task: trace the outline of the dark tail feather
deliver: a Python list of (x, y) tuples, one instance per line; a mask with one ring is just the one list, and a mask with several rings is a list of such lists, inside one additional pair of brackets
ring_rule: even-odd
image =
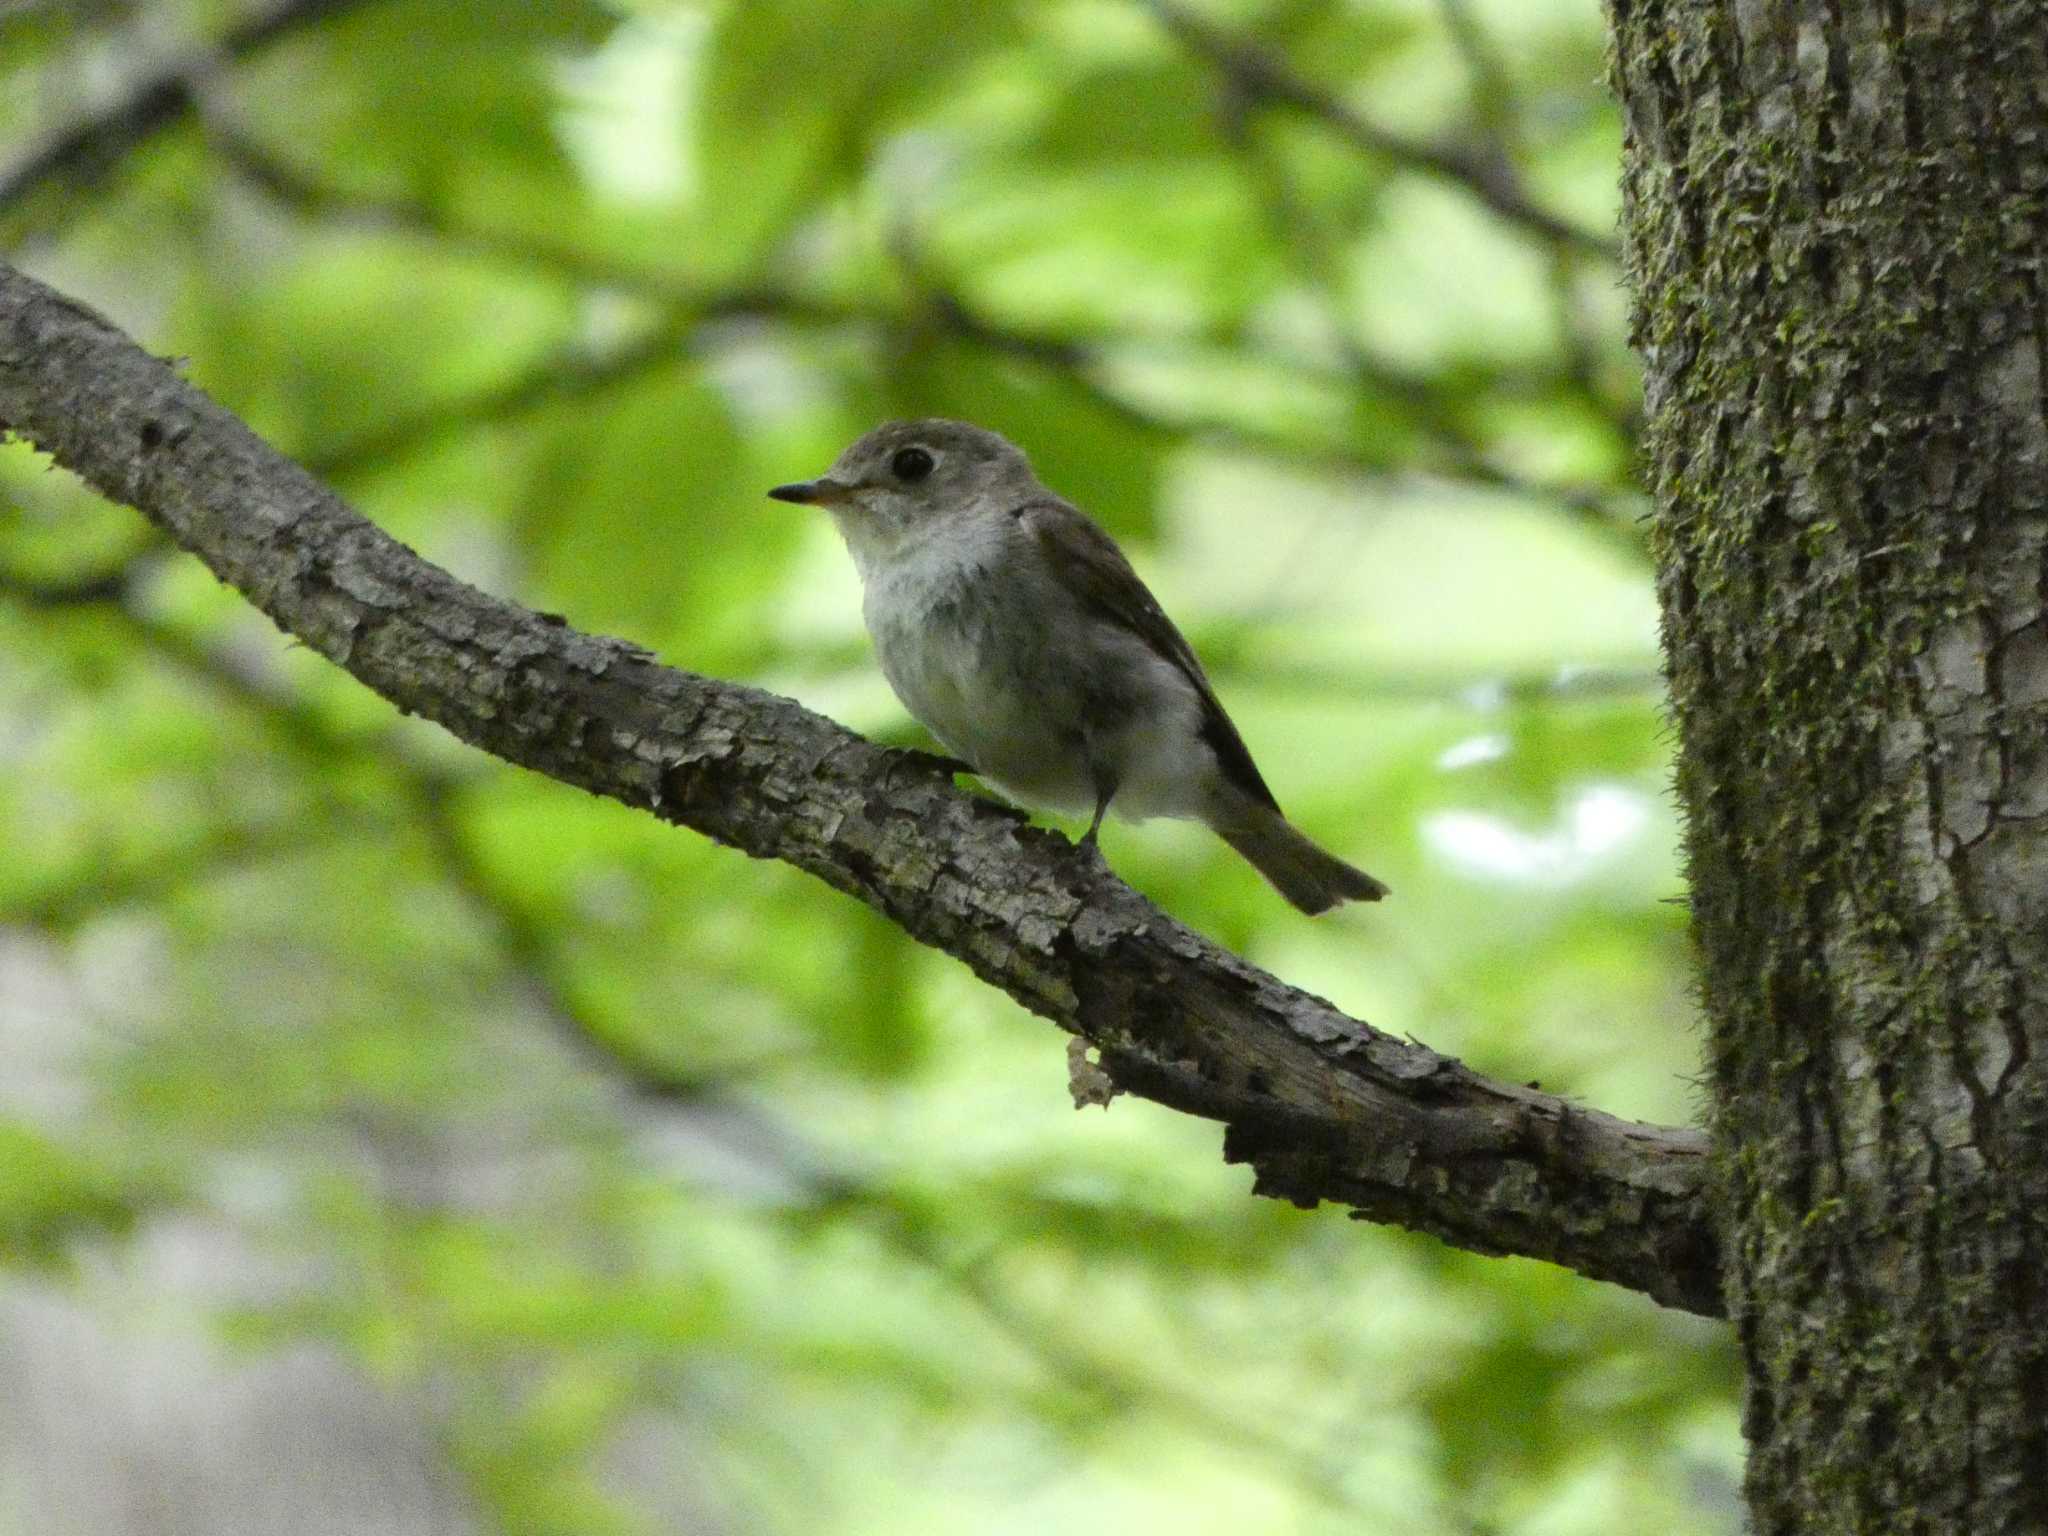
[(1228, 824), (1214, 826), (1221, 837), (1253, 866), (1293, 905), (1308, 915), (1316, 915), (1348, 900), (1378, 901), (1390, 892), (1380, 881), (1322, 849), (1273, 810), (1257, 805), (1244, 805)]

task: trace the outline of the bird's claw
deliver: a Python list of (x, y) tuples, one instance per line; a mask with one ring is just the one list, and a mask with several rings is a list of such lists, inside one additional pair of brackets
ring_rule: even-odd
[(921, 769), (926, 771), (942, 773), (949, 778), (957, 774), (975, 772), (972, 765), (958, 758), (928, 752), (915, 748), (889, 748), (882, 775), (882, 787), (885, 793), (894, 793), (897, 770), (904, 768)]
[(961, 773), (972, 773), (976, 771), (971, 763), (954, 756), (933, 753), (917, 748), (891, 749), (897, 761), (906, 761), (930, 770), (944, 773), (949, 776)]

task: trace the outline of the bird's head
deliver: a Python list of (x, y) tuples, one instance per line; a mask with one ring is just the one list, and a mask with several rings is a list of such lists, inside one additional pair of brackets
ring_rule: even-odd
[(776, 499), (826, 508), (857, 556), (889, 550), (942, 522), (983, 512), (996, 503), (1026, 501), (1038, 487), (1024, 453), (997, 433), (967, 423), (940, 418), (885, 422), (853, 442), (821, 478), (774, 487), (766, 494)]

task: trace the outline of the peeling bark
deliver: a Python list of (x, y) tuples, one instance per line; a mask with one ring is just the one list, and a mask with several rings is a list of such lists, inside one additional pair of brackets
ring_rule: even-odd
[(1719, 1217), (1748, 1382), (1749, 1500), (1758, 1535), (1924, 1531), (1989, 1536), (2048, 1531), (2048, 689), (2048, 12), (2034, 0), (1610, 0), (1626, 125), (1626, 226), (1647, 375), (1661, 595), (1706, 1003)]
[(1473, 1073), (1459, 1062), (1380, 1032), (1242, 962), (1173, 920), (1114, 877), (1095, 855), (962, 792), (933, 764), (882, 750), (781, 697), (663, 667), (627, 643), (589, 635), (466, 586), (398, 544), (99, 316), (0, 264), (0, 419), (110, 497), (139, 509), (288, 631), (391, 701), (498, 757), (691, 828), (755, 856), (784, 860), (868, 904), (1033, 1010), (1093, 1044), (1117, 1087), (1226, 1124), (1225, 1157), (1252, 1166), (1258, 1191), (1302, 1203), (1337, 1200), (1363, 1217), (1421, 1228), (1469, 1250), (1540, 1257), (1710, 1316), (1718, 1309), (1716, 1244), (1703, 1215), (1704, 1138), (1691, 1130), (1634, 1124)]

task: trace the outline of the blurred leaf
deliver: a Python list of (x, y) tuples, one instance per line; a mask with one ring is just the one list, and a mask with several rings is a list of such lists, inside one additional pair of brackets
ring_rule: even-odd
[(1002, 43), (1014, 23), (1016, 0), (864, 0), (863, 4), (822, 7), (805, 0), (730, 0), (717, 12), (695, 125), (703, 174), (699, 269), (716, 279), (761, 260), (811, 203), (836, 192), (866, 161), (871, 147), (892, 130), (894, 112), (911, 102), (937, 93), (962, 60)]
[(709, 665), (713, 648), (745, 634), (751, 596), (771, 589), (801, 534), (800, 520), (779, 516), (761, 492), (773, 480), (755, 461), (725, 399), (705, 382), (694, 363), (683, 359), (621, 387), (594, 405), (547, 419), (513, 530), (534, 572), (539, 602), (586, 627), (618, 632), (662, 648), (681, 664)]
[(1159, 163), (1125, 162), (1083, 170), (1051, 170), (1005, 162), (965, 169), (947, 181), (929, 218), (935, 259), (978, 311), (1006, 324), (1162, 331), (1236, 326), (1272, 295), (1285, 270), (1251, 195), (1233, 168), (1221, 161), (1177, 159)]
[(198, 272), (176, 331), (194, 358), (194, 374), (288, 451), (324, 458), (379, 437), (386, 429), (443, 409), (459, 425), (460, 402), (473, 397), (554, 343), (568, 318), (563, 297), (531, 277), (470, 262), (421, 259), (401, 242), (346, 236), (305, 246), (294, 259), (257, 273)]
[(1214, 122), (1219, 100), (1213, 83), (1194, 62), (1172, 53), (1142, 60), (1115, 60), (1078, 74), (1054, 99), (1055, 106), (1019, 147), (1034, 160), (1061, 166), (1077, 166), (1106, 161), (1157, 161), (1167, 164), (1194, 156), (1214, 156), (1222, 146)]
[[(274, 139), (304, 146), (311, 126), (319, 142), (350, 145), (353, 175), (389, 170), (417, 196), (474, 206), (488, 199), (549, 196), (557, 202), (574, 191), (568, 161), (552, 124), (556, 92), (547, 72), (552, 58), (570, 49), (597, 43), (616, 25), (616, 13), (597, 0), (475, 0), (455, 6), (431, 0), (385, 0), (346, 11), (316, 34), (317, 41), (269, 65), (292, 84), (268, 105), (289, 114), (289, 128)], [(309, 54), (321, 55), (322, 74), (308, 70)]]
[(122, 1237), (130, 1232), (155, 1194), (96, 1153), (75, 1149), (19, 1122), (0, 1121), (0, 1264), (21, 1268), (45, 1268), (64, 1264), (75, 1242), (94, 1237)]

